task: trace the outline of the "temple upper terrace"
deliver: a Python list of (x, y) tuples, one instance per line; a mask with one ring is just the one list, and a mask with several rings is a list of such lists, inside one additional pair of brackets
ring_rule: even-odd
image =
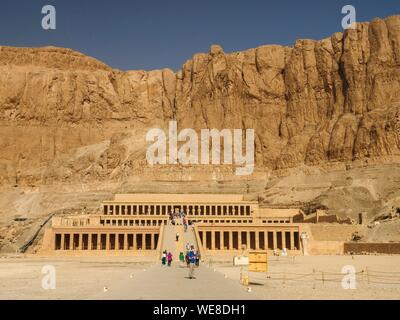
[(212, 194), (116, 194), (113, 201), (103, 201), (102, 219), (111, 220), (116, 217), (137, 216), (155, 216), (167, 218), (171, 212), (185, 212), (191, 221), (214, 222), (246, 222), (281, 223), (288, 223), (292, 222), (293, 216), (300, 214), (300, 209), (283, 209), (263, 208), (259, 206), (259, 201), (252, 199), (246, 199), (246, 196), (234, 194), (224, 194), (220, 195)]

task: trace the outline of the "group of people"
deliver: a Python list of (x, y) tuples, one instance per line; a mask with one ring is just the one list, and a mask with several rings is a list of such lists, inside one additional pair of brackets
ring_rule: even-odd
[[(194, 269), (199, 266), (201, 257), (199, 251), (194, 249), (194, 246), (187, 243), (186, 246), (186, 255), (182, 252), (180, 252), (179, 257), (179, 259), (181, 266), (186, 266), (189, 270), (189, 277), (190, 279), (194, 279)], [(162, 266), (166, 266), (170, 267), (172, 263), (173, 257), (172, 253), (167, 251), (168, 250), (164, 250), (162, 256)]]
[(192, 223), (186, 218), (186, 214), (184, 211), (176, 212), (171, 211), (169, 215), (169, 219), (171, 220), (171, 224), (174, 225), (176, 225), (180, 218), (181, 219), (184, 230), (186, 233), (188, 226)]
[(162, 256), (162, 266), (168, 265), (169, 268), (171, 265), (173, 256), (171, 252), (167, 252), (167, 250), (164, 250)]
[(196, 266), (199, 266), (201, 255), (200, 257), (200, 253), (197, 249), (195, 252), (194, 247), (194, 246), (187, 243), (185, 249), (186, 249), (186, 253), (184, 256), (183, 252), (180, 252), (180, 261), (183, 262), (181, 263), (186, 262), (188, 268), (192, 257), (194, 260), (194, 262)]
[(194, 268), (199, 266), (200, 260), (200, 254), (198, 250), (194, 251), (194, 246), (187, 243), (186, 246), (186, 253), (184, 256), (183, 252), (180, 252), (179, 258), (181, 265), (185, 265), (186, 262), (186, 266), (189, 270), (189, 279), (194, 279)]

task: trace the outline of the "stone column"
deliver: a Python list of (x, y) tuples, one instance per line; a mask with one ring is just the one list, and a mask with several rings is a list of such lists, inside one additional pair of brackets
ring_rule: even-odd
[(287, 249), (286, 238), (286, 232), (284, 231), (282, 231), (282, 247)]
[(228, 249), (231, 250), (233, 250), (234, 246), (233, 245), (233, 231), (229, 231), (229, 245)]
[(273, 249), (277, 249), (277, 232), (275, 231), (273, 231)]
[(206, 249), (206, 231), (203, 231), (202, 235), (202, 239), (201, 242), (202, 240), (202, 245), (205, 251)]
[(242, 235), (241, 231), (238, 231), (238, 249), (241, 250), (242, 248)]
[(119, 235), (117, 232), (115, 235), (114, 250), (119, 250)]
[(294, 242), (295, 244), (294, 239), (294, 232), (290, 232), (290, 250), (294, 250), (294, 245), (295, 247)]
[(92, 235), (90, 232), (88, 235), (88, 250), (92, 250)]
[(141, 232), (139, 235), (141, 239), (141, 250), (145, 250), (146, 249), (145, 246), (145, 238), (144, 233)]
[(260, 249), (260, 244), (259, 246), (260, 242), (259, 235), (259, 231), (256, 230), (255, 233), (255, 249), (258, 250)]
[(136, 233), (133, 233), (133, 243), (132, 244), (133, 250), (137, 250), (137, 244), (136, 237)]
[(246, 245), (248, 250), (250, 250), (251, 247), (250, 242), (251, 238), (250, 236), (250, 232), (248, 231), (246, 232), (247, 240)]
[(224, 250), (224, 245), (225, 247), (224, 242), (224, 231), (220, 231), (220, 250)]
[(101, 250), (102, 249), (101, 246), (101, 233), (99, 234), (97, 234), (97, 250)]
[(151, 250), (154, 250), (154, 233), (151, 233)]
[(215, 250), (215, 231), (211, 231), (211, 249), (214, 250)]
[(127, 250), (129, 249), (128, 246), (128, 234), (126, 233), (124, 233), (124, 243), (123, 250)]
[(108, 233), (106, 233), (106, 250), (110, 250), (110, 234)]
[(73, 250), (73, 244), (74, 234), (72, 234), (74, 233), (70, 234), (69, 245), (69, 250)]
[(268, 250), (268, 231), (264, 231), (264, 250)]
[(79, 233), (78, 248), (78, 250), (82, 250), (83, 246), (82, 235), (82, 233)]
[(61, 237), (60, 250), (64, 250), (65, 246), (64, 241), (65, 243), (65, 234), (63, 233), (62, 232)]
[(141, 233), (142, 243), (142, 250), (147, 250), (146, 234), (147, 233)]

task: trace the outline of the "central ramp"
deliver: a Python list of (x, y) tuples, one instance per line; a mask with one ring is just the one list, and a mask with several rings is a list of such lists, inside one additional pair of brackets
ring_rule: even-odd
[(183, 239), (185, 247), (187, 242), (188, 243), (191, 245), (193, 245), (195, 250), (198, 250), (198, 245), (196, 239), (194, 230), (192, 226), (189, 226), (186, 232), (183, 233)]
[[(194, 246), (195, 250), (198, 250), (198, 246), (194, 230), (192, 226), (188, 226), (186, 233), (179, 218), (177, 225), (173, 225), (169, 223), (168, 225), (164, 226), (164, 231), (162, 244), (161, 251), (161, 255), (164, 250), (173, 253), (173, 261), (178, 261), (180, 252), (186, 253), (186, 244), (188, 243)], [(176, 234), (179, 233), (179, 239), (180, 240), (176, 241)]]
[[(161, 251), (165, 250), (170, 251), (173, 255), (173, 261), (171, 267), (161, 266), (161, 260), (158, 261), (148, 269), (142, 271), (135, 276), (116, 282), (110, 285), (107, 292), (96, 295), (93, 299), (124, 299), (173, 300), (198, 299), (203, 300), (207, 299), (218, 300), (242, 300), (251, 298), (242, 286), (237, 282), (231, 279), (227, 279), (220, 273), (202, 264), (195, 271), (195, 279), (188, 278), (188, 268), (180, 266), (179, 259), (179, 252), (185, 252), (185, 246), (187, 242), (194, 246), (197, 251), (198, 246), (193, 228), (190, 225), (185, 233), (180, 220), (177, 225), (169, 224), (165, 226)], [(179, 241), (176, 241), (176, 233), (179, 232)]]
[(145, 271), (141, 271), (130, 279), (128, 273), (125, 279), (110, 284), (107, 292), (102, 292), (90, 298), (94, 299), (119, 300), (237, 300), (254, 299), (254, 295), (247, 293), (245, 287), (241, 286), (238, 281), (230, 279), (226, 279), (222, 273), (217, 272), (204, 265), (200, 265), (200, 267), (195, 269), (195, 279), (188, 279), (188, 269), (179, 267), (178, 262), (174, 260), (171, 267), (161, 267), (161, 262), (152, 266)]
[(174, 260), (178, 259), (179, 255), (180, 242), (182, 242), (182, 239), (178, 243), (176, 240), (176, 234), (178, 231), (181, 236), (181, 233), (180, 226), (176, 226), (169, 224), (164, 227), (164, 232), (161, 250), (161, 255), (164, 250), (167, 250), (167, 252), (171, 252), (173, 256), (173, 260)]

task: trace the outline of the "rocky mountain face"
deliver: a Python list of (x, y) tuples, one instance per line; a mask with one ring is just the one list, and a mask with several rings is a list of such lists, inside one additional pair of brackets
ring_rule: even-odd
[[(245, 51), (226, 54), (220, 46), (214, 44), (208, 53), (197, 54), (176, 73), (168, 69), (149, 71), (120, 71), (72, 50), (52, 47), (40, 48), (22, 48), (0, 47), (0, 249), (14, 251), (24, 243), (49, 214), (67, 211), (97, 210), (99, 203), (117, 192), (180, 192), (253, 193), (266, 206), (290, 206), (327, 209), (330, 213), (356, 218), (359, 212), (366, 211), (371, 219), (400, 207), (400, 15), (358, 24), (356, 30), (348, 30), (319, 41), (299, 40), (291, 47), (268, 45)], [(145, 158), (147, 130), (154, 127), (166, 128), (170, 119), (177, 119), (180, 128), (255, 129), (256, 168), (251, 176), (236, 177), (229, 166), (149, 166)], [(15, 215), (28, 216), (24, 225), (14, 221)]]
[(146, 147), (145, 131), (154, 126), (166, 126), (169, 119), (177, 119), (180, 128), (218, 128), (239, 129), (254, 128), (256, 140), (256, 170), (268, 172), (301, 166), (318, 166), (333, 162), (350, 163), (354, 161), (398, 156), (400, 145), (400, 15), (376, 20), (369, 23), (358, 23), (356, 29), (334, 34), (329, 38), (318, 41), (310, 40), (299, 40), (291, 47), (268, 45), (246, 51), (226, 54), (220, 46), (214, 44), (208, 53), (197, 54), (185, 63), (178, 73), (168, 69), (149, 71), (121, 71), (112, 69), (99, 61), (68, 49), (54, 48), (20, 48), (0, 47), (0, 185), (34, 185), (75, 182), (94, 182), (109, 179), (118, 181), (145, 174), (147, 166), (144, 155)]

